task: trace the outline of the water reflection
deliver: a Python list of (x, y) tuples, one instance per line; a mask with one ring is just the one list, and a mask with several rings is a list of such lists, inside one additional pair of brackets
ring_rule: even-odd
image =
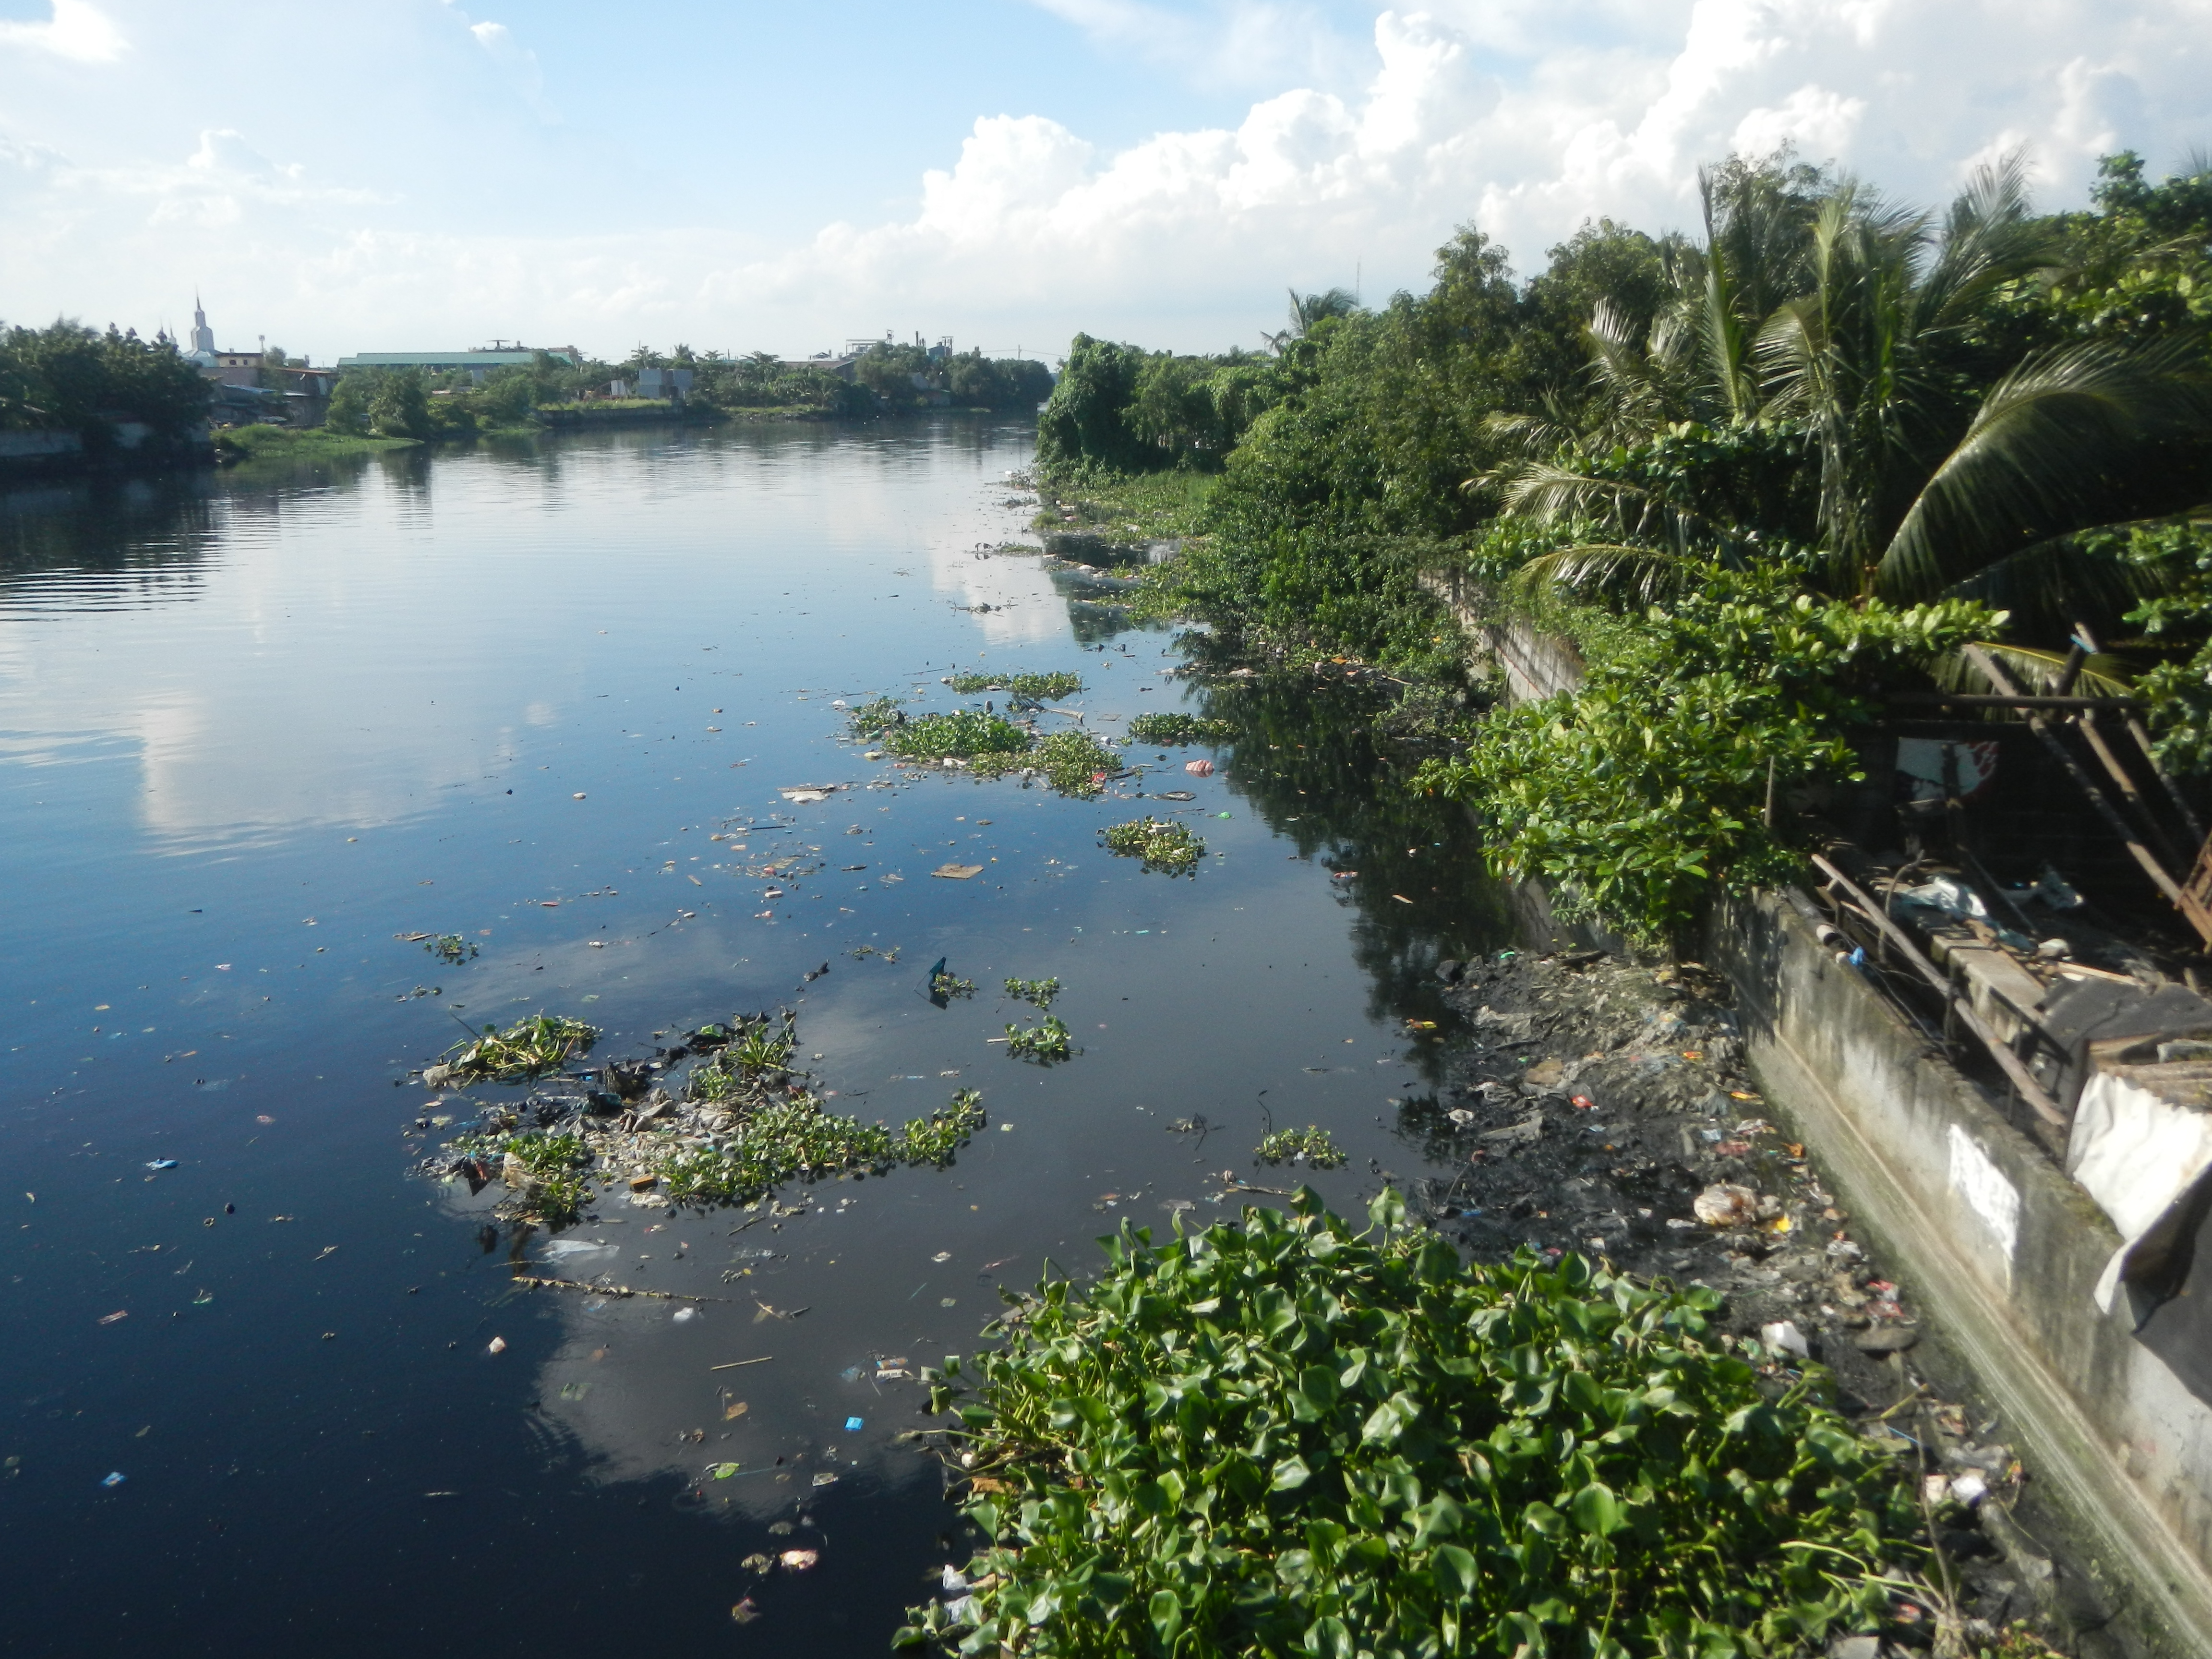
[[(12, 902), (20, 933), (67, 947), (11, 957), (19, 1243), (13, 1307), (40, 1337), (3, 1357), (24, 1463), (0, 1526), (24, 1573), (11, 1631), (27, 1651), (384, 1654), (731, 1639), (730, 1605), (755, 1595), (775, 1650), (875, 1656), (947, 1545), (937, 1472), (900, 1434), (921, 1421), (918, 1366), (973, 1349), (1001, 1289), (1094, 1267), (1098, 1233), (1231, 1217), (1248, 1196), (1223, 1176), (1288, 1188), (1308, 1173), (1252, 1165), (1269, 1123), (1327, 1126), (1352, 1161), (1313, 1180), (1349, 1213), (1410, 1148), (1387, 1102), (1421, 1089), (1434, 959), (1502, 942), (1505, 920), (1449, 811), (1404, 795), (1365, 702), (1290, 682), (1194, 687), (1161, 629), (1132, 626), (1105, 590), (999, 548), (1023, 528), (1002, 475), (1027, 459), (1019, 428), (951, 422), (928, 426), (605, 434), (249, 473), (13, 509), (0, 629), (0, 813), (32, 880)], [(672, 1213), (618, 1188), (586, 1223), (556, 1235), (490, 1224), (497, 1194), (408, 1176), (455, 1105), (396, 1085), (477, 1023), (544, 1009), (590, 1018), (609, 1057), (651, 1054), (657, 1032), (787, 1005), (834, 1106), (898, 1124), (980, 1087), (990, 1121), (949, 1167), (787, 1188), (789, 1214)], [(1177, 703), (1235, 724), (1228, 744), (1179, 750), (1095, 802), (942, 772), (877, 790), (830, 696), (922, 685), (983, 654), (1012, 668), (1079, 671), (1094, 730)], [(1007, 1055), (1004, 977), (1055, 978), (1080, 1056), (1045, 1072)], [(1182, 811), (1208, 846), (1195, 880), (1148, 875), (1098, 846), (1102, 824)], [(819, 850), (772, 904), (744, 869), (786, 843)], [(514, 1263), (538, 1274), (681, 1292), (696, 1302), (516, 1287)], [(919, 980), (941, 954), (979, 993), (934, 1007)], [(744, 1556), (818, 1547), (813, 1571), (757, 1579)], [(453, 932), (483, 946), (465, 965), (432, 964), (418, 936)], [(90, 611), (70, 596), (86, 570), (130, 601)], [(820, 778), (853, 787), (797, 805), (779, 787)], [(955, 857), (983, 866), (972, 881), (929, 876)]]

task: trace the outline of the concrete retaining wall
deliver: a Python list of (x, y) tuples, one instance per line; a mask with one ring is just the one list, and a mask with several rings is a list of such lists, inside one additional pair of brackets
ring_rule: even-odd
[(2212, 1652), (2212, 1412), (2134, 1338), (2124, 1297), (2108, 1316), (2096, 1311), (2091, 1291), (2119, 1237), (2100, 1208), (1860, 976), (1820, 946), (1799, 896), (1762, 895), (1717, 906), (1706, 959), (1735, 984), (1748, 1053), (1773, 1109), (1814, 1152), (1855, 1223), (1917, 1280), (1907, 1285), (2008, 1419), (2006, 1434), (2084, 1531), (2108, 1571), (2145, 1599), (2140, 1625), (2166, 1633), (2175, 1656)]
[(1421, 576), (1421, 585), (1444, 602), (1458, 625), (1475, 645), (1477, 659), (1496, 665), (1504, 676), (1507, 700), (1515, 703), (1544, 698), (1580, 686), (1585, 668), (1579, 653), (1564, 638), (1542, 633), (1523, 620), (1492, 621), (1481, 586), (1462, 572), (1431, 572)]

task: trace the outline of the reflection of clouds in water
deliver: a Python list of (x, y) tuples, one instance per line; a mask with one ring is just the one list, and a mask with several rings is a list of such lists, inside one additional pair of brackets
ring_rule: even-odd
[[(932, 545), (928, 554), (933, 586), (939, 593), (951, 596), (954, 604), (969, 607), (988, 604), (993, 608), (973, 617), (986, 646), (1007, 646), (1059, 640), (1066, 633), (1066, 608), (1042, 566), (1040, 551), (978, 553), (975, 535), (949, 534)], [(1006, 514), (1000, 511), (989, 527), (1004, 535)]]
[[(746, 1279), (730, 1285), (731, 1301), (687, 1306), (654, 1299), (602, 1297), (569, 1290), (537, 1293), (556, 1297), (567, 1338), (541, 1369), (536, 1392), (544, 1418), (584, 1453), (592, 1480), (602, 1484), (678, 1477), (690, 1484), (687, 1498), (702, 1510), (767, 1522), (797, 1517), (884, 1484), (937, 1479), (929, 1458), (887, 1443), (890, 1419), (904, 1426), (921, 1399), (914, 1382), (872, 1386), (870, 1367), (846, 1377), (793, 1322), (758, 1317)], [(597, 1277), (626, 1257), (574, 1255), (546, 1261), (538, 1271), (561, 1277)], [(765, 1355), (769, 1363), (717, 1371), (712, 1366)], [(803, 1525), (793, 1546), (819, 1544)], [(842, 1425), (860, 1415), (865, 1429), (848, 1434)]]

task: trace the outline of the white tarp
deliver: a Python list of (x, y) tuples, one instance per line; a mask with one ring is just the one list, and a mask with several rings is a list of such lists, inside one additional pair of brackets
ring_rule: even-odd
[(2112, 1073), (2099, 1072), (2083, 1087), (2073, 1122), (2068, 1152), (2068, 1173), (2096, 1200), (2123, 1236), (2123, 1245), (2107, 1264), (2094, 1293), (2100, 1311), (2109, 1311), (2130, 1250), (2212, 1164), (2212, 1114), (2174, 1103)]

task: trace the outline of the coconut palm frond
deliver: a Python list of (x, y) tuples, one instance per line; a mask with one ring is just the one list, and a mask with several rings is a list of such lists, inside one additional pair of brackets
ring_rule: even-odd
[(1507, 511), (1547, 523), (1578, 518), (1621, 518), (1632, 512), (1639, 519), (1651, 515), (1660, 506), (1647, 489), (1621, 481), (1592, 477), (1553, 463), (1534, 461), (1518, 467), (1504, 489)]
[(2014, 632), (2030, 639), (2052, 640), (2067, 638), (2079, 620), (2086, 619), (2103, 629), (2111, 626), (2137, 603), (2170, 586), (2168, 573), (2114, 551), (2085, 546), (2078, 537), (2050, 538), (1993, 563), (1946, 592), (1945, 597), (1972, 600), (2010, 614)]
[[(2069, 654), (2014, 644), (1983, 641), (1978, 647), (2004, 666), (2027, 695), (2054, 695), (2061, 680)], [(2133, 680), (2128, 665), (2119, 657), (2099, 653), (2087, 657), (2072, 683), (2071, 696), (2124, 697), (2132, 694)], [(1929, 672), (1940, 688), (1948, 691), (1991, 694), (2000, 690), (1961, 652), (1942, 654), (1931, 664)]]
[(1951, 329), (1977, 318), (1993, 290), (2008, 283), (2057, 267), (2064, 253), (2063, 234), (2053, 220), (2034, 215), (2028, 191), (2027, 153), (2015, 149), (1995, 163), (1978, 167), (1947, 214), (1940, 246), (1914, 299), (1922, 330)]
[(1607, 597), (1648, 605), (1676, 596), (1710, 575), (1714, 567), (1712, 560), (1648, 546), (1619, 544), (1583, 544), (1548, 552), (1531, 559), (1511, 576), (1508, 589), (1525, 598), (1547, 589), (1563, 589), (1587, 597)]
[(1909, 599), (1931, 596), (2042, 540), (2110, 518), (2112, 477), (2152, 441), (2200, 431), (2212, 416), (2212, 391), (2191, 343), (2178, 340), (2144, 348), (2089, 340), (2036, 354), (1996, 383), (1961, 440), (1920, 491), (1875, 567), (1874, 586), (1885, 598)]

